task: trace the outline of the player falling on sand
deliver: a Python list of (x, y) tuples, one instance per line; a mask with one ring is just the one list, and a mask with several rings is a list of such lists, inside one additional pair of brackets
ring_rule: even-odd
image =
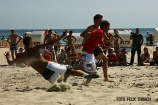
[[(22, 39), (18, 34), (14, 33), (14, 29), (11, 29), (11, 36), (10, 34), (7, 40), (10, 45), (10, 49), (12, 57), (12, 59), (15, 59), (14, 54), (16, 56), (18, 48), (18, 45), (17, 45), (20, 40)], [(19, 37), (19, 41), (18, 39)]]
[(38, 72), (47, 80), (52, 84), (57, 81), (61, 74), (69, 75), (78, 76), (86, 78), (97, 78), (100, 76), (96, 75), (90, 75), (83, 72), (79, 70), (72, 70), (72, 68), (71, 66), (63, 65), (58, 64), (54, 62), (50, 62), (46, 60), (41, 56), (40, 51), (39, 53), (40, 48), (45, 48), (47, 46), (55, 45), (57, 43), (64, 37), (66, 36), (67, 31), (66, 29), (63, 33), (63, 35), (57, 39), (55, 39), (45, 44), (41, 44), (41, 45), (34, 46), (33, 41), (31, 37), (27, 37), (23, 39), (24, 47), (25, 45), (25, 52), (21, 54), (15, 59), (11, 61), (9, 52), (6, 52), (5, 54), (7, 61), (9, 65), (12, 65), (18, 61), (18, 60), (25, 59), (25, 62), (28, 64), (34, 69)]

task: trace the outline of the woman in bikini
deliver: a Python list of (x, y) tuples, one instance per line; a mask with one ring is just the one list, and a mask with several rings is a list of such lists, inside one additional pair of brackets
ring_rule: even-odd
[[(104, 37), (104, 42), (105, 46), (110, 46), (108, 45), (113, 44), (113, 40), (109, 40), (109, 39), (113, 39), (114, 37), (112, 34), (107, 32), (106, 34), (105, 32), (103, 39)], [(104, 51), (105, 56), (108, 51), (109, 53), (109, 49), (105, 50)]]
[(149, 66), (151, 61), (150, 55), (148, 49), (149, 48), (144, 47), (144, 52), (141, 56), (140, 65), (143, 66)]
[[(118, 30), (114, 29), (114, 50), (116, 54), (117, 58), (118, 58), (120, 51), (120, 44), (121, 44), (123, 40), (121, 36), (119, 35)], [(119, 44), (119, 38), (121, 40)]]

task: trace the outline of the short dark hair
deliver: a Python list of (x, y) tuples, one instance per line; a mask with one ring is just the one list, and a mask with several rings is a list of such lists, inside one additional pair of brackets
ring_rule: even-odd
[(136, 28), (136, 30), (139, 30), (139, 28)]
[(23, 44), (26, 46), (28, 46), (30, 41), (32, 40), (32, 38), (28, 36), (23, 39)]
[(48, 31), (50, 34), (53, 30), (52, 29), (48, 29)]
[(99, 14), (96, 14), (93, 18), (93, 20), (100, 19), (98, 18), (103, 18), (103, 16)]
[(73, 33), (73, 31), (69, 31), (69, 33)]
[(105, 27), (110, 26), (110, 23), (106, 20), (105, 20), (101, 22), (100, 26), (101, 30), (105, 25)]

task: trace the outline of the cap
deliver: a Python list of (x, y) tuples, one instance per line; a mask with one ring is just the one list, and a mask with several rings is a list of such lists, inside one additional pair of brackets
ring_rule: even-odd
[(14, 28), (11, 28), (11, 30), (14, 30)]
[(51, 34), (49, 33), (52, 32), (52, 30), (50, 29), (46, 29), (45, 31), (45, 35)]

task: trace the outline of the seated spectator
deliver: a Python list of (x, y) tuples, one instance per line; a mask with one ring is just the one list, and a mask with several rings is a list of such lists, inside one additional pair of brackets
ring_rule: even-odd
[(158, 47), (156, 47), (156, 51), (153, 52), (153, 58), (150, 64), (151, 66), (156, 65), (158, 65)]
[(113, 49), (109, 49), (107, 57), (109, 58), (108, 65), (111, 66), (117, 66), (118, 62), (117, 63), (117, 58), (116, 54), (113, 53)]
[[(19, 67), (26, 67), (26, 64), (24, 59), (20, 59), (22, 60), (18, 60), (16, 63), (16, 66)], [(24, 49), (23, 48), (19, 48), (19, 51), (16, 55), (16, 57), (20, 56), (20, 53), (21, 55), (24, 51)]]
[(72, 66), (78, 62), (76, 61), (80, 60), (78, 59), (79, 55), (75, 52), (75, 49), (72, 49), (70, 54), (68, 55), (69, 57), (69, 62)]
[(108, 57), (109, 58), (108, 65), (111, 66), (117, 66), (118, 63), (116, 54), (113, 54), (113, 49), (110, 49), (108, 52), (107, 58)]
[(61, 49), (61, 51), (59, 55), (58, 56), (57, 60), (59, 64), (65, 64), (66, 62), (67, 57), (65, 53), (65, 50), (63, 49)]
[(118, 66), (127, 66), (127, 59), (126, 54), (126, 52), (127, 54), (126, 49), (121, 49), (121, 52), (118, 57)]
[(144, 47), (144, 52), (141, 56), (140, 63), (141, 66), (149, 66), (151, 61), (150, 55), (148, 49), (149, 48)]
[(50, 50), (45, 49), (43, 54), (42, 55), (46, 60), (51, 61), (52, 61), (52, 57), (49, 51)]
[(83, 62), (82, 57), (82, 53), (78, 53), (78, 64), (76, 65), (78, 65), (82, 64), (82, 60)]

